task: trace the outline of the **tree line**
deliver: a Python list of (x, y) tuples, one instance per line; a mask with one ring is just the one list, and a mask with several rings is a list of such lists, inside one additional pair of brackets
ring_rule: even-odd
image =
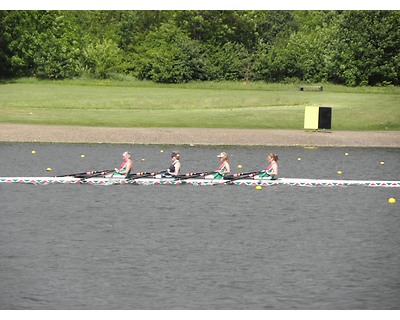
[(165, 83), (179, 83), (191, 81), (219, 81), (223, 80), (246, 81), (332, 83), (350, 86), (368, 85), (372, 86), (399, 85), (400, 57), (400, 11), (206, 11), (20, 11), (0, 11), (0, 77), (34, 77), (46, 79), (64, 79), (78, 77), (108, 78), (131, 75), (139, 79)]

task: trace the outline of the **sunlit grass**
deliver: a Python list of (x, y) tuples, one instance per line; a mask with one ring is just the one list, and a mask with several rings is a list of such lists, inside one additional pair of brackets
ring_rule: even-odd
[(332, 126), (333, 130), (400, 130), (400, 89), (395, 87), (379, 88), (350, 88), (324, 84), (324, 92), (301, 92), (298, 84), (278, 84), (230, 82), (202, 82), (174, 85), (155, 84), (127, 78), (122, 80), (94, 80), (82, 79), (59, 81), (41, 81), (34, 79), (20, 79), (13, 81), (0, 83), (0, 122), (123, 127), (180, 127), (302, 129), (304, 120), (304, 106), (331, 106), (333, 111)]

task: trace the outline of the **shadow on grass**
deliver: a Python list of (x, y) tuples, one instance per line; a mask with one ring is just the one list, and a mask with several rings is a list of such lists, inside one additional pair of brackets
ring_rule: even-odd
[(17, 82), (16, 79), (12, 78), (0, 78), (0, 85), (9, 84), (15, 83)]

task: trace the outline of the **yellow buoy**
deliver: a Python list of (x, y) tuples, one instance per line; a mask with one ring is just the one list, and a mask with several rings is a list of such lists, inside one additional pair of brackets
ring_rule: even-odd
[(396, 203), (396, 199), (394, 198), (389, 198), (388, 201), (391, 205), (392, 204)]
[(52, 171), (52, 169), (51, 168), (47, 168), (46, 171)]
[(143, 157), (141, 160), (141, 162), (145, 162), (146, 161)]
[(299, 157), (296, 159), (299, 161), (302, 159)]
[(339, 175), (343, 173), (342, 171), (338, 171), (337, 174), (339, 174)]
[(345, 155), (346, 156), (350, 155), (346, 152)]
[(262, 186), (258, 185), (258, 187), (257, 185), (255, 189), (257, 190), (261, 190), (262, 188)]
[(383, 165), (384, 165), (384, 161), (381, 161), (380, 164)]
[(35, 154), (37, 152), (34, 150), (32, 150), (32, 154)]
[(160, 153), (163, 153), (164, 151), (165, 150), (160, 150)]
[(85, 158), (85, 155), (83, 154), (79, 157), (84, 158)]
[(238, 168), (242, 168), (243, 167), (240, 163), (238, 166)]

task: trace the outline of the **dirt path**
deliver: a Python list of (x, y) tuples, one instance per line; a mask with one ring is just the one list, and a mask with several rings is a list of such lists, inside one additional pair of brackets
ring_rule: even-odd
[(39, 142), (62, 143), (96, 143), (129, 144), (157, 144), (180, 145), (252, 145), (275, 146), (326, 146), (361, 147), (400, 147), (400, 131), (364, 132), (337, 131), (327, 132), (310, 132), (302, 130), (261, 130), (225, 129), (177, 128), (120, 128), (98, 127), (53, 126), (43, 125), (31, 125), (0, 123), (0, 142)]

